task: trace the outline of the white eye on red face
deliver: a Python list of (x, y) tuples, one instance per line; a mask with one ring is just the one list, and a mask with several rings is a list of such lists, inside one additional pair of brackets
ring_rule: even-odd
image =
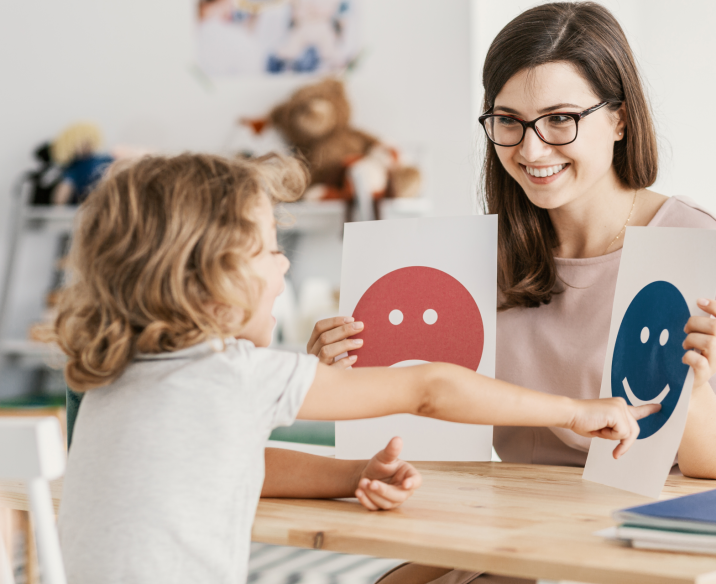
[[(432, 325), (436, 323), (438, 319), (438, 313), (433, 309), (426, 309), (423, 314), (422, 317), (425, 324)], [(391, 324), (395, 325), (399, 325), (403, 322), (404, 316), (402, 312), (398, 309), (394, 309), (389, 313), (388, 318)]]

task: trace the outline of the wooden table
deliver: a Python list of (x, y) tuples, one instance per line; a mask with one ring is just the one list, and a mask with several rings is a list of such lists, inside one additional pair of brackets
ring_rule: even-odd
[[(648, 502), (648, 498), (581, 480), (582, 469), (501, 463), (416, 463), (423, 473), (424, 484), (414, 496), (398, 510), (387, 512), (367, 512), (354, 501), (261, 499), (253, 530), (253, 540), (260, 542), (380, 556), (522, 577), (610, 584), (637, 584), (716, 583), (716, 557), (640, 550), (619, 546), (592, 535), (594, 531), (613, 525), (610, 513), (616, 509)], [(674, 476), (668, 479), (662, 498), (666, 498), (716, 488), (716, 482)], [(22, 485), (18, 482), (0, 481), (0, 505), (27, 510), (27, 502)], [(62, 485), (58, 480), (53, 486), (53, 496), (57, 507)]]

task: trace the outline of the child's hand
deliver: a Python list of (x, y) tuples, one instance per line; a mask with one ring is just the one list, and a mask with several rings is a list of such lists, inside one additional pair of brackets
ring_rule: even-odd
[(397, 507), (410, 497), (415, 490), (420, 487), (422, 480), (420, 473), (410, 464), (397, 458), (402, 450), (402, 439), (395, 436), (384, 449), (376, 454), (367, 464), (360, 475), (355, 495), (363, 506), (370, 510), (392, 509)]
[(694, 380), (693, 387), (697, 388), (707, 383), (710, 378), (716, 373), (716, 319), (712, 317), (716, 315), (716, 300), (700, 299), (696, 302), (702, 310), (710, 316), (694, 316), (690, 317), (684, 329), (687, 335), (682, 347), (687, 350), (682, 360), (684, 364), (691, 366), (694, 371)]
[(354, 321), (353, 317), (334, 317), (317, 322), (307, 344), (307, 352), (317, 356), (321, 362), (327, 365), (335, 365), (341, 368), (347, 368), (356, 362), (357, 356), (344, 357), (334, 363), (334, 358), (342, 354), (361, 347), (364, 342), (360, 339), (349, 339), (349, 337), (363, 331), (363, 323)]
[(576, 400), (576, 411), (569, 426), (574, 432), (587, 437), (597, 437), (614, 440), (621, 440), (612, 453), (616, 460), (626, 452), (638, 437), (640, 430), (637, 420), (657, 412), (661, 409), (661, 404), (652, 404), (635, 407), (629, 406), (623, 398), (610, 398), (608, 399), (586, 400)]

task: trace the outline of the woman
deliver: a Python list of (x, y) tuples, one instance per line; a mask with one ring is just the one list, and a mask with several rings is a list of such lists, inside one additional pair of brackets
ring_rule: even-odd
[[(716, 218), (686, 198), (664, 196), (648, 190), (657, 177), (657, 144), (650, 111), (627, 38), (612, 14), (598, 3), (549, 3), (524, 12), (507, 25), (493, 41), (484, 64), (485, 114), (480, 119), (488, 139), (483, 170), (485, 212), (499, 214), (499, 257), (496, 378), (542, 391), (582, 398), (598, 398), (624, 233), (627, 226), (654, 226), (716, 228)], [(716, 327), (708, 314), (716, 314), (716, 301), (703, 306), (704, 316), (689, 319), (685, 349), (699, 349), (701, 354), (688, 350), (682, 360), (693, 367), (701, 381), (694, 387), (687, 424), (678, 457), (679, 469), (688, 476), (716, 478), (716, 424), (716, 395), (707, 381), (716, 371)], [(507, 462), (584, 466), (590, 441), (559, 429), (495, 427), (493, 444), (500, 457)], [(401, 567), (380, 579), (381, 584), (465, 584), (469, 582), (521, 582), (525, 581), (411, 564)], [(357, 331), (338, 318), (317, 323), (307, 349), (326, 362), (354, 347), (349, 337)], [(335, 366), (352, 364), (342, 358)]]

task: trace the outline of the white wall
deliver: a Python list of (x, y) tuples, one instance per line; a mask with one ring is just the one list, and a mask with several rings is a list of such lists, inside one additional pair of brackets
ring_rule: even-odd
[[(714, 135), (708, 118), (716, 91), (716, 3), (711, 0), (690, 0), (679, 2), (671, 0), (601, 0), (602, 4), (612, 11), (624, 29), (639, 63), (653, 107), (659, 140), (661, 161), (659, 177), (652, 190), (668, 195), (686, 195), (716, 213), (716, 193), (712, 172), (716, 155)], [(473, 125), (482, 107), (481, 67), (492, 39), (513, 18), (524, 10), (543, 3), (518, 0), (473, 0), (473, 57), (477, 65), (473, 79)]]
[[(133, 143), (170, 151), (191, 150), (222, 151), (238, 115), (261, 115), (308, 78), (262, 78), (207, 81), (195, 72), (194, 0), (124, 0), (120, 2), (98, 2), (91, 0), (38, 1), (0, 3), (0, 95), (0, 267), (4, 265), (9, 191), (18, 174), (32, 165), (31, 149), (76, 120), (89, 119), (101, 124), (109, 144)], [(432, 0), (364, 0), (362, 18), (367, 52), (364, 61), (348, 83), (355, 110), (354, 124), (397, 144), (426, 145), (428, 154), (427, 178), (437, 214), (459, 214), (471, 212), (470, 144), (471, 136), (470, 59), (470, 6), (468, 0), (451, 0), (438, 6)], [(27, 315), (39, 306), (40, 297), (22, 298)], [(21, 257), (24, 264), (31, 264), (40, 243)]]

